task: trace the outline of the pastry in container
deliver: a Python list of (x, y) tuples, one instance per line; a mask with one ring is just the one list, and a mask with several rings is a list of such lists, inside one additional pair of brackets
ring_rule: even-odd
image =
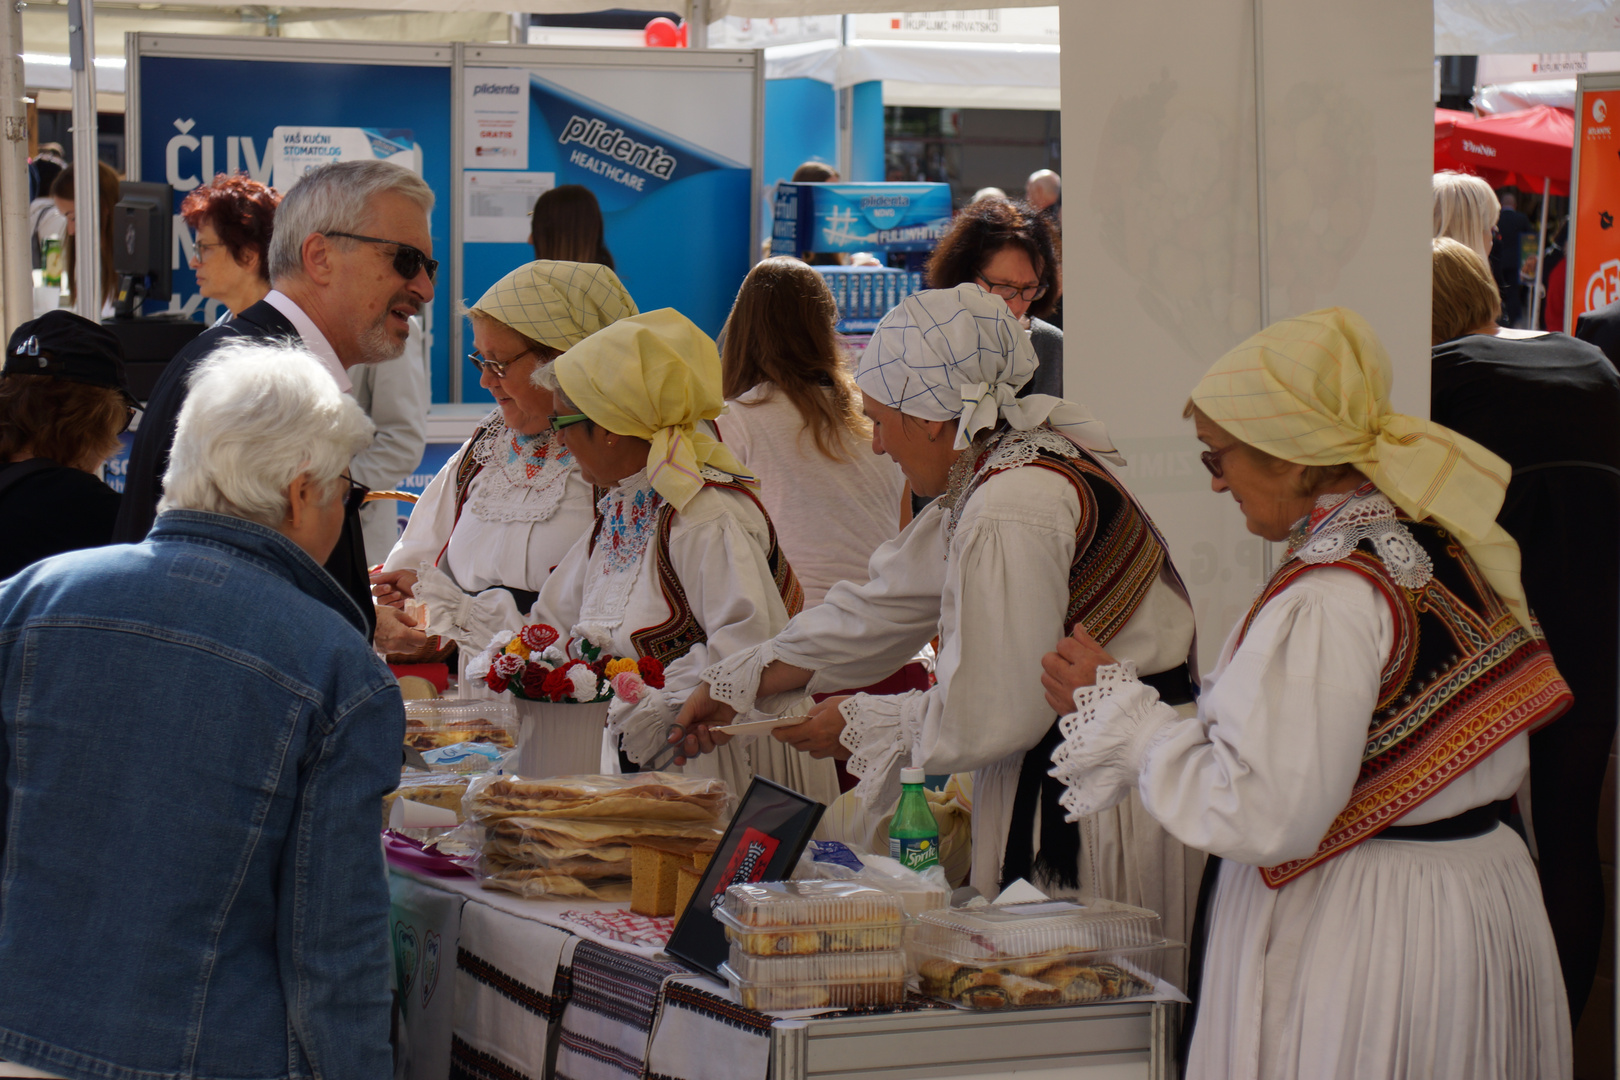
[(921, 992), (973, 1009), (1082, 1004), (1138, 997), (1154, 992), (1157, 982), (1175, 967), (1181, 945), (1164, 940), (1160, 917), (1152, 911), (1104, 900), (1078, 899), (929, 912), (919, 918), (910, 947)]
[(906, 972), (905, 953), (895, 950), (763, 958), (745, 953), (733, 942), (729, 959), (720, 969), (745, 1007), (767, 1012), (814, 1008), (840, 1008), (897, 1004), (904, 1000)]
[(714, 916), (725, 926), (728, 939), (744, 954), (766, 957), (899, 949), (903, 943), (904, 913), (900, 898), (888, 892), (854, 882), (809, 880), (732, 885)]

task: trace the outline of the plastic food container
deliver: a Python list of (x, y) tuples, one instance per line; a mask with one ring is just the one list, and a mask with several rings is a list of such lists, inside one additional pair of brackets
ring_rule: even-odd
[(1160, 917), (1152, 911), (1104, 900), (1078, 899), (929, 912), (919, 917), (910, 950), (922, 992), (973, 1009), (1068, 1005), (1136, 997), (1153, 992), (1156, 983), (1172, 970), (1170, 959), (1179, 956), (1180, 945), (1164, 940)]
[(732, 885), (715, 916), (726, 928), (727, 937), (745, 954), (766, 957), (890, 950), (897, 949), (903, 944), (904, 912), (900, 897), (877, 888), (849, 881), (808, 880)]
[[(489, 744), (504, 750), (513, 749), (516, 745), (520, 725), (513, 704), (507, 701), (450, 699), (437, 698), (405, 701), (406, 725), (404, 744), (420, 751), (429, 751), (461, 743)], [(468, 771), (458, 767), (443, 767), (433, 771)]]
[(768, 1012), (812, 1008), (839, 1008), (874, 1005), (894, 1005), (904, 1000), (906, 971), (905, 953), (895, 950), (766, 958), (746, 954), (734, 942), (729, 959), (720, 969), (745, 1007)]

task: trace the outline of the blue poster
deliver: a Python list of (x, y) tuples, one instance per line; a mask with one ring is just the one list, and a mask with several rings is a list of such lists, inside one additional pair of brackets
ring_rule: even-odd
[[(751, 165), (717, 154), (541, 76), (531, 74), (528, 171), (555, 174), (555, 185), (581, 184), (595, 195), (603, 211), (606, 243), (614, 258), (617, 272), (642, 311), (674, 306), (711, 335), (718, 335), (736, 292), (750, 265)], [(468, 243), (464, 250), (465, 292), (472, 303), (502, 275), (534, 257), (524, 232), (510, 243)], [(466, 377), (463, 400), (490, 400), (489, 394)], [(751, 102), (739, 106), (739, 122), (747, 122)]]
[[(246, 61), (144, 56), (139, 59), (140, 160), (143, 179), (171, 184), (176, 190), (175, 244), (172, 257), (174, 297), (168, 304), (148, 303), (147, 312), (172, 309), (212, 323), (222, 306), (199, 295), (188, 263), (195, 241), (177, 214), (185, 194), (220, 172), (243, 171), (265, 184), (288, 185), (311, 164), (363, 154), (398, 162), (419, 172), (438, 196), (430, 222), (436, 258), (449, 265), (452, 163), (450, 67), (320, 63), (296, 61)], [(433, 302), (424, 314), (434, 402), (448, 400), (449, 328), (453, 310), (447, 271), (441, 269)]]

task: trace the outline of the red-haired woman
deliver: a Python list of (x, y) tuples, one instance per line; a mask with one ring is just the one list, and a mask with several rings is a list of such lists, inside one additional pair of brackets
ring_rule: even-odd
[(279, 193), (241, 174), (219, 174), (211, 184), (194, 189), (182, 202), (181, 213), (188, 226), (197, 231), (194, 252), (189, 264), (195, 273), (200, 294), (223, 304), (233, 317), (264, 298), (270, 290), (267, 255)]

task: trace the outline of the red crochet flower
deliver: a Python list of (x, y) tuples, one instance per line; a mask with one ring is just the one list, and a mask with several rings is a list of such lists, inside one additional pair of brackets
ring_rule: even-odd
[(508, 680), (521, 674), (525, 666), (525, 661), (515, 654), (503, 653), (492, 661), (490, 670), (496, 672), (502, 677)]
[(560, 636), (556, 629), (546, 624), (532, 624), (524, 627), (519, 633), (519, 637), (525, 646), (535, 652), (543, 651), (558, 640)]
[(522, 688), (526, 696), (531, 699), (538, 700), (543, 699), (546, 691), (545, 686), (551, 673), (542, 664), (528, 664), (522, 675)]
[[(546, 674), (541, 691), (544, 697), (554, 702), (562, 702), (573, 692), (573, 684), (567, 673), (570, 668), (577, 665), (579, 661), (573, 661)], [(542, 696), (537, 693), (536, 697)]]
[(486, 684), (490, 690), (496, 693), (500, 693), (505, 692), (508, 688), (508, 680), (491, 667), (487, 673), (485, 679)]
[(643, 656), (638, 659), (638, 666), (642, 679), (648, 686), (660, 689), (665, 686), (665, 679), (663, 666), (659, 660), (650, 656)]

